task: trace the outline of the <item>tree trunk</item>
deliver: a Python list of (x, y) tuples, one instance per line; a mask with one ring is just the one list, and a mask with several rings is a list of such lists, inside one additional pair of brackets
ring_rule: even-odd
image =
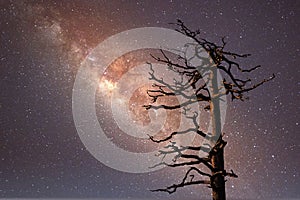
[[(212, 181), (211, 185), (212, 189), (212, 194), (213, 200), (224, 200), (226, 199), (225, 188), (225, 182), (223, 174), (220, 173), (214, 177), (211, 181)], [(219, 171), (223, 171), (224, 169), (224, 162), (223, 153), (223, 149), (220, 149), (216, 155), (213, 155), (211, 160), (212, 162), (212, 166)], [(213, 173), (213, 177), (214, 175), (216, 173)]]
[[(219, 148), (217, 152), (213, 153), (211, 157), (211, 163), (214, 169), (211, 180), (212, 194), (213, 200), (224, 200), (226, 199), (225, 188), (225, 182), (224, 177), (222, 173), (219, 173), (224, 171), (224, 153), (223, 148)], [(212, 88), (211, 93), (211, 101), (210, 105), (211, 109), (212, 127), (212, 134), (215, 144), (218, 140), (222, 140), (221, 125), (221, 115), (219, 99), (218, 95), (219, 93), (218, 78), (217, 73), (217, 69), (214, 65), (212, 68), (211, 75), (210, 77), (212, 82), (211, 83)]]

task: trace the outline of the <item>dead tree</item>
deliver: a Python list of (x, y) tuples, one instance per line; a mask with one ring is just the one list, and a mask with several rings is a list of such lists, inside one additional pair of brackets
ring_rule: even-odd
[[(224, 96), (230, 96), (231, 100), (239, 100), (243, 101), (248, 98), (244, 94), (271, 80), (275, 77), (274, 74), (269, 78), (255, 84), (251, 83), (251, 79), (238, 78), (237, 76), (252, 72), (261, 66), (256, 66), (245, 70), (240, 64), (239, 59), (249, 57), (251, 54), (243, 54), (233, 53), (225, 50), (226, 43), (223, 37), (221, 41), (221, 45), (214, 43), (200, 37), (200, 31), (194, 31), (188, 28), (182, 21), (178, 20), (175, 24), (177, 28), (175, 30), (194, 40), (193, 47), (195, 52), (193, 59), (206, 59), (200, 56), (200, 51), (204, 50), (208, 55), (210, 67), (200, 66), (193, 66), (186, 54), (179, 55), (177, 59), (171, 59), (167, 52), (161, 50), (161, 56), (151, 56), (158, 62), (164, 64), (171, 70), (178, 75), (178, 79), (174, 79), (174, 84), (167, 83), (163, 78), (158, 77), (150, 62), (150, 80), (154, 81), (153, 87), (147, 91), (148, 96), (152, 99), (151, 103), (143, 106), (147, 109), (152, 109), (156, 110), (161, 109), (171, 110), (180, 109), (186, 118), (193, 121), (194, 127), (170, 133), (166, 136), (161, 137), (157, 136), (149, 136), (153, 142), (158, 143), (169, 142), (164, 149), (159, 150), (158, 156), (163, 156), (162, 161), (153, 167), (160, 165), (165, 165), (169, 167), (174, 167), (187, 166), (188, 169), (180, 182), (162, 189), (155, 189), (154, 192), (160, 191), (170, 193), (176, 192), (178, 188), (186, 187), (186, 186), (203, 184), (212, 189), (212, 200), (226, 200), (225, 187), (226, 177), (238, 177), (232, 170), (228, 171), (224, 169), (224, 148), (228, 142), (223, 140), (221, 130), (220, 107), (220, 98)], [(198, 112), (189, 113), (189, 106), (199, 102), (207, 104), (204, 109), (210, 112), (212, 126), (211, 133), (206, 133), (200, 129), (198, 116)], [(181, 146), (176, 144), (173, 140), (177, 135), (195, 133), (197, 137), (201, 137), (209, 140), (213, 146), (205, 145), (193, 146)], [(180, 104), (165, 104), (159, 103), (160, 99), (166, 98), (174, 96), (181, 96), (186, 100)], [(224, 78), (220, 81), (223, 88), (220, 88), (217, 76), (219, 70)], [(185, 90), (190, 87), (196, 92), (192, 95), (185, 94)], [(163, 159), (167, 155), (172, 155), (172, 161), (168, 162)], [(206, 157), (199, 156), (199, 151), (207, 152)]]

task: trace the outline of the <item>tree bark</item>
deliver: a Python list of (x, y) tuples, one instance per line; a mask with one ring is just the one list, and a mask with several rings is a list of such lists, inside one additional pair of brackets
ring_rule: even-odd
[[(224, 200), (226, 199), (225, 188), (225, 182), (224, 177), (222, 173), (215, 175), (215, 172), (213, 172), (213, 177), (211, 181), (212, 193), (213, 200)], [(224, 162), (223, 153), (223, 149), (220, 149), (217, 154), (213, 155), (211, 161), (212, 159), (212, 166), (218, 170), (219, 171), (223, 171), (224, 169)]]
[[(215, 144), (218, 140), (222, 140), (221, 125), (221, 116), (220, 105), (219, 101), (220, 101), (219, 97), (218, 74), (217, 76), (218, 71), (216, 66), (213, 66), (211, 72), (211, 101), (210, 106), (211, 110), (212, 128), (212, 134)], [(212, 194), (213, 200), (224, 200), (226, 199), (225, 188), (225, 181), (224, 176), (222, 172), (224, 171), (224, 152), (223, 148), (221, 148), (211, 155), (211, 163), (214, 169), (211, 180)]]

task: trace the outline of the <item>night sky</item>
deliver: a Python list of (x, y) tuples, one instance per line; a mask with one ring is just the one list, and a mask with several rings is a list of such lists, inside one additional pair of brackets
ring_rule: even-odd
[[(203, 1), (114, 1), (90, 0), (58, 1), (10, 1), (0, 0), (0, 183), (0, 198), (83, 198), (168, 199), (209, 199), (210, 189), (200, 185), (179, 189), (177, 193), (170, 195), (163, 193), (151, 193), (149, 190), (179, 182), (184, 174), (179, 170), (162, 169), (158, 171), (138, 174), (121, 172), (106, 166), (93, 157), (86, 149), (78, 136), (72, 113), (72, 91), (79, 65), (97, 45), (110, 36), (130, 29), (142, 27), (162, 27), (175, 29), (170, 23), (180, 19), (193, 29), (200, 29), (202, 37), (218, 43), (221, 37), (226, 36), (228, 50), (243, 53), (249, 53), (253, 55), (242, 62), (247, 66), (263, 65), (262, 69), (252, 72), (252, 78), (255, 83), (275, 73), (276, 78), (248, 94), (250, 100), (243, 102), (229, 102), (224, 130), (228, 145), (225, 149), (225, 162), (227, 168), (232, 169), (239, 175), (239, 179), (230, 179), (226, 182), (228, 199), (300, 199), (299, 155), (300, 151), (299, 118), (300, 72), (299, 68), (300, 38), (299, 34), (300, 2), (291, 0), (276, 1)], [(105, 110), (98, 109), (98, 119), (114, 130), (115, 123), (106, 121)], [(135, 151), (128, 139), (125, 146), (121, 140), (116, 140), (120, 146)], [(140, 58), (134, 62), (143, 62)], [(122, 70), (121, 64), (118, 69)]]

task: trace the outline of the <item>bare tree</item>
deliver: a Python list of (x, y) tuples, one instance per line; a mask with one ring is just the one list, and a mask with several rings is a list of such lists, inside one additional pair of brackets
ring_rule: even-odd
[[(243, 101), (248, 98), (244, 94), (271, 80), (275, 77), (274, 74), (269, 78), (255, 84), (251, 83), (251, 79), (238, 78), (237, 74), (243, 77), (243, 74), (252, 72), (261, 66), (256, 66), (249, 69), (244, 69), (237, 60), (243, 58), (247, 58), (251, 54), (243, 54), (233, 53), (225, 50), (226, 43), (223, 37), (221, 41), (221, 45), (214, 43), (200, 37), (200, 31), (194, 31), (188, 28), (182, 21), (178, 20), (175, 24), (178, 29), (174, 29), (195, 41), (189, 46), (193, 46), (194, 52), (193, 57), (188, 57), (185, 51), (175, 59), (171, 59), (169, 54), (165, 51), (161, 50), (161, 56), (151, 56), (158, 62), (164, 64), (171, 70), (178, 75), (178, 79), (174, 79), (173, 85), (169, 83), (162, 78), (158, 77), (151, 63), (149, 63), (150, 67), (150, 80), (154, 80), (153, 88), (146, 91), (152, 102), (144, 106), (147, 110), (152, 109), (156, 110), (161, 109), (169, 110), (180, 109), (187, 119), (191, 120), (194, 126), (187, 129), (169, 133), (165, 136), (149, 136), (152, 141), (156, 143), (167, 143), (164, 149), (159, 150), (158, 156), (162, 156), (161, 162), (154, 166), (163, 165), (170, 167), (188, 166), (188, 169), (180, 182), (162, 189), (155, 189), (154, 192), (160, 191), (170, 193), (176, 192), (178, 188), (186, 187), (186, 186), (203, 184), (212, 189), (212, 200), (222, 200), (226, 199), (225, 188), (226, 177), (238, 178), (233, 170), (228, 171), (224, 169), (224, 148), (227, 143), (223, 139), (221, 131), (220, 102), (222, 97), (230, 96), (232, 101), (237, 100)], [(201, 130), (199, 123), (199, 112), (190, 112), (190, 105), (195, 104), (204, 103), (203, 108), (210, 113), (210, 118), (212, 125), (211, 133)], [(183, 146), (179, 145), (172, 140), (180, 135), (195, 133), (197, 137), (204, 138), (210, 142), (210, 144)], [(186, 100), (180, 104), (169, 103), (161, 103), (160, 99), (178, 96)], [(206, 60), (210, 65), (203, 64), (198, 66), (193, 66), (191, 59), (199, 59)], [(189, 87), (195, 91), (193, 95), (184, 93)], [(220, 70), (224, 80), (218, 80), (217, 74)], [(205, 51), (208, 55), (209, 60), (201, 55), (201, 51)], [(168, 155), (172, 156), (172, 161), (166, 161), (164, 158)], [(206, 152), (206, 156), (200, 156), (199, 151)]]

